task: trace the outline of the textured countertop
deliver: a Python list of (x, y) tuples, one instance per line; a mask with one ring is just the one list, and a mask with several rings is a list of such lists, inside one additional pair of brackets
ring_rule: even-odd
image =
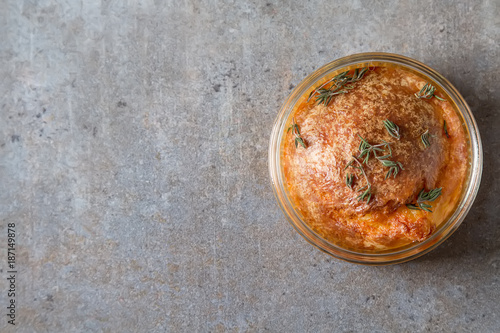
[[(0, 107), (0, 269), (0, 332), (500, 332), (500, 177), (500, 93), (500, 3), (496, 1), (296, 1), (110, 1), (39, 1), (3, 0), (0, 9)], [(311, 71), (340, 56), (369, 51), (392, 52), (410, 56), (431, 66), (448, 78), (462, 93), (477, 119), (484, 146), (484, 170), (481, 188), (468, 217), (452, 237), (431, 253), (409, 263), (384, 267), (364, 267), (333, 259), (304, 241), (286, 221), (273, 196), (267, 170), (268, 139), (278, 109), (291, 90)], [(8, 227), (15, 223), (15, 297), (8, 296), (9, 278), (7, 258)], [(7, 306), (15, 299), (15, 327), (8, 323)]]

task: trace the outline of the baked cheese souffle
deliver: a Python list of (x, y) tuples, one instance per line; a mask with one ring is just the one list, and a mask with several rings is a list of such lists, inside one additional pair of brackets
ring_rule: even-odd
[(426, 80), (403, 67), (391, 64), (386, 66), (352, 69), (320, 82), (298, 101), (290, 118), (283, 142), (282, 165), (289, 196), (296, 210), (310, 227), (323, 238), (342, 247), (356, 251), (372, 252), (392, 249), (427, 239), (440, 224), (445, 221), (455, 209), (460, 199), (469, 163), (466, 134), (459, 118), (445, 94)]

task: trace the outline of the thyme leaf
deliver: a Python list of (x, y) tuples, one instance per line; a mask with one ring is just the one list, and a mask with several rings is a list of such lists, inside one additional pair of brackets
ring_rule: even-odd
[(347, 186), (351, 189), (352, 189), (352, 186), (354, 178), (354, 174), (346, 173), (346, 177), (345, 181)]
[(399, 140), (400, 138), (399, 127), (391, 121), (387, 119), (383, 121), (383, 123), (389, 134), (390, 135), (395, 138)]
[(430, 135), (428, 130), (426, 130), (421, 136), (421, 140), (424, 146), (424, 148), (426, 148), (430, 146), (429, 137)]
[(446, 120), (443, 120), (443, 126), (444, 132), (447, 138), (450, 138), (450, 135), (448, 134)]

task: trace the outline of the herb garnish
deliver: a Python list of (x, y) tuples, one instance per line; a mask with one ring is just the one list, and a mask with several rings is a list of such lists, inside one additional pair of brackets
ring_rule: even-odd
[(428, 99), (432, 99), (430, 98), (435, 97), (438, 99), (442, 101), (446, 101), (446, 100), (434, 94), (436, 88), (433, 86), (428, 82), (429, 83), (426, 83), (418, 93), (414, 93), (417, 98)]
[[(358, 136), (361, 140), (359, 147), (360, 154), (357, 158), (364, 158), (363, 162), (365, 165), (368, 161), (371, 153), (373, 152), (375, 158), (379, 159), (384, 159), (388, 158), (392, 156), (392, 152), (390, 147), (390, 143), (387, 142), (383, 140), (382, 139), (383, 143), (382, 144), (378, 144), (373, 146), (370, 144), (362, 137), (358, 134)], [(377, 155), (377, 151), (382, 152), (386, 151), (387, 149), (388, 151), (387, 155), (379, 156)]]
[(393, 172), (394, 177), (394, 179), (399, 172), (401, 168), (403, 171), (404, 169), (401, 163), (388, 160), (380, 160), (381, 163), (385, 166), (390, 168), (385, 177), (386, 180)]
[(302, 138), (300, 132), (298, 125), (295, 123), (295, 119), (293, 117), (292, 120), (292, 125), (288, 128), (287, 133), (292, 129), (293, 133), (295, 136), (295, 145), (297, 149), (299, 142), (303, 148), (307, 148), (305, 143)]
[(359, 195), (358, 196), (358, 201), (364, 201), (365, 199), (367, 200), (367, 204), (369, 204), (372, 195), (371, 190), (371, 185), (367, 185), (362, 188), (358, 190), (358, 192), (363, 191), (365, 191)]
[[(361, 162), (359, 162), (357, 158), (353, 155), (352, 158), (350, 162), (348, 163), (344, 169), (345, 170), (350, 166), (361, 171), (361, 172), (365, 178), (367, 185), (357, 190), (357, 192), (359, 192), (363, 191), (364, 192), (357, 196), (358, 201), (362, 201), (367, 200), (367, 205), (370, 201), (372, 196), (371, 189), (371, 185), (365, 172)], [(352, 162), (356, 162), (359, 166), (354, 166)], [(346, 184), (347, 182), (347, 175), (346, 177)], [(351, 189), (352, 189), (352, 187), (348, 185)], [(351, 180), (351, 184), (352, 186), (352, 182)]]
[[(314, 95), (315, 95), (317, 104), (323, 104), (327, 107), (335, 95), (343, 94), (348, 93), (348, 90), (355, 88), (351, 85), (347, 85), (347, 83), (354, 83), (362, 79), (365, 74), (368, 70), (368, 68), (359, 68), (354, 70), (354, 73), (350, 76), (348, 75), (349, 71), (342, 72), (326, 82), (319, 87), (312, 91), (307, 101), (309, 102)], [(327, 86), (331, 83), (331, 84), (328, 88)]]
[[(394, 179), (399, 172), (401, 168), (403, 171), (404, 169), (401, 163), (388, 160), (392, 155), (392, 151), (390, 147), (390, 143), (385, 141), (381, 144), (375, 145), (373, 146), (358, 134), (361, 140), (359, 147), (360, 154), (358, 158), (364, 158), (363, 163), (365, 164), (367, 163), (372, 152), (376, 159), (380, 161), (383, 165), (390, 168), (386, 175), (385, 179), (389, 178), (393, 173)], [(377, 155), (377, 151), (387, 151), (389, 152), (382, 156)]]
[(393, 137), (399, 140), (400, 138), (399, 127), (391, 121), (387, 119), (383, 121), (383, 123), (389, 134)]
[(347, 186), (351, 189), (352, 189), (352, 186), (354, 178), (354, 174), (346, 173), (346, 177), (345, 181)]
[[(400, 170), (404, 170), (402, 163), (389, 160), (387, 159), (392, 156), (392, 151), (388, 142), (384, 141), (380, 144), (372, 145), (369, 143), (362, 137), (358, 133), (358, 136), (361, 140), (359, 147), (360, 153), (358, 157), (352, 156), (352, 158), (343, 170), (345, 170), (350, 166), (361, 171), (366, 181), (366, 185), (356, 191), (360, 192), (363, 191), (358, 197), (358, 201), (362, 200), (366, 200), (368, 205), (372, 196), (371, 189), (371, 185), (365, 172), (363, 167), (363, 163), (366, 164), (369, 160), (370, 155), (372, 152), (376, 159), (380, 161), (385, 167), (389, 167), (389, 170), (386, 175), (385, 179), (389, 178), (392, 174), (395, 178)], [(354, 174), (346, 173), (345, 184), (352, 189)], [(386, 155), (380, 156), (376, 153), (384, 152)], [(358, 165), (356, 166), (352, 165), (355, 161)], [(358, 159), (364, 159), (360, 162)]]
[(429, 138), (430, 134), (429, 136), (429, 132), (427, 129), (421, 136), (421, 140), (424, 145), (425, 149), (426, 148), (430, 146)]
[(448, 134), (446, 120), (443, 120), (443, 127), (445, 134), (447, 138), (450, 138), (450, 135)]
[(422, 189), (417, 199), (417, 203), (415, 204), (407, 204), (406, 206), (410, 209), (415, 210), (419, 210), (421, 209), (431, 213), (433, 212), (429, 209), (433, 207), (432, 206), (423, 202), (428, 201), (433, 201), (437, 199), (441, 194), (442, 188), (438, 188), (425, 192), (425, 189)]

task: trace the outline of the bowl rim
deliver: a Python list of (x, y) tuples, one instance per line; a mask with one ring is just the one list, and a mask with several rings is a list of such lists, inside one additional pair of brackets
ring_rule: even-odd
[[(374, 265), (383, 265), (400, 263), (414, 259), (431, 251), (441, 244), (456, 231), (467, 215), (477, 195), (481, 179), (483, 164), (483, 151), (478, 127), (470, 108), (460, 93), (447, 79), (432, 68), (414, 59), (399, 54), (380, 52), (367, 52), (354, 54), (337, 59), (322, 66), (311, 73), (294, 88), (282, 105), (273, 125), (269, 143), (268, 164), (271, 183), (275, 197), (286, 218), (298, 233), (310, 243), (319, 249), (336, 258), (357, 264)], [(354, 66), (371, 62), (378, 63), (392, 63), (414, 71), (436, 83), (454, 102), (465, 125), (465, 129), (469, 140), (470, 164), (466, 187), (464, 188), (461, 199), (452, 215), (427, 239), (404, 247), (377, 253), (365, 253), (346, 249), (325, 240), (316, 233), (300, 218), (286, 194), (280, 160), (282, 137), (288, 119), (300, 97), (320, 79), (347, 66)]]

